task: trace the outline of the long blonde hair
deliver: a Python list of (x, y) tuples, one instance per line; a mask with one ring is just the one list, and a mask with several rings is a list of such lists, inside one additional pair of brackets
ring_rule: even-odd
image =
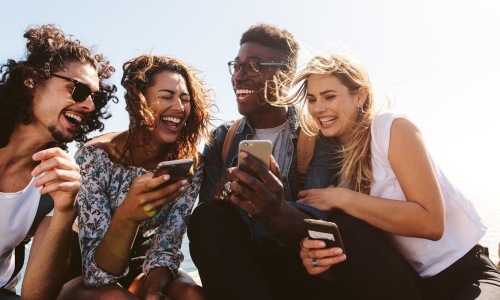
[(367, 97), (362, 107), (359, 109), (357, 118), (352, 130), (350, 142), (343, 146), (342, 155), (342, 166), (340, 172), (340, 179), (339, 186), (351, 188), (356, 191), (369, 194), (373, 178), (372, 171), (370, 142), (371, 140), (370, 128), (374, 113), (373, 100), (373, 93), (370, 81), (367, 73), (364, 67), (348, 56), (335, 54), (333, 55), (320, 55), (316, 56), (310, 60), (305, 68), (296, 76), (292, 82), (293, 86), (300, 85), (297, 90), (290, 96), (279, 100), (277, 104), (284, 105), (299, 105), (300, 112), (299, 119), (302, 127), (305, 132), (310, 135), (318, 135), (319, 130), (316, 124), (307, 109), (307, 101), (306, 97), (308, 80), (311, 75), (332, 75), (339, 79), (348, 89), (351, 94), (356, 94), (362, 89), (366, 89)]

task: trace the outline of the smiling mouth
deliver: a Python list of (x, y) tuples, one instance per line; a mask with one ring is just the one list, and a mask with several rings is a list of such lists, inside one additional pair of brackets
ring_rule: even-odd
[(319, 120), (319, 121), (321, 125), (330, 125), (334, 123), (336, 121), (337, 117), (322, 117), (317, 119)]
[(181, 118), (166, 116), (160, 118), (161, 120), (161, 121), (165, 122), (168, 127), (172, 129), (177, 129), (182, 120)]
[(252, 94), (255, 93), (255, 90), (247, 89), (236, 89), (236, 93), (237, 97), (238, 100), (243, 99)]
[(75, 127), (79, 127), (83, 120), (82, 117), (74, 113), (70, 112), (64, 112), (64, 115), (66, 119), (70, 123)]

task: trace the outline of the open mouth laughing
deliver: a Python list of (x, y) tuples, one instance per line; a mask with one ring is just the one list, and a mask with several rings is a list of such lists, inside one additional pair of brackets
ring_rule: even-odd
[(254, 93), (255, 93), (255, 90), (247, 89), (236, 89), (235, 93), (236, 93), (238, 101), (239, 100), (241, 100)]

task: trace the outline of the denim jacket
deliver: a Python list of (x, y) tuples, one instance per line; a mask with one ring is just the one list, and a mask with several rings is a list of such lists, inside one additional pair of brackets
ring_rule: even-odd
[[(213, 199), (217, 183), (226, 169), (237, 165), (239, 144), (241, 140), (252, 139), (255, 130), (244, 116), (235, 134), (228, 151), (226, 161), (222, 162), (222, 148), (229, 128), (234, 121), (227, 122), (217, 128), (213, 131), (210, 143), (206, 145), (203, 152), (204, 165), (204, 175), (199, 195), (200, 203)], [(290, 139), (282, 151), (286, 151), (286, 157), (280, 168), (285, 200), (290, 202), (293, 206), (310, 215), (314, 218), (326, 219), (325, 213), (309, 206), (295, 202), (298, 192), (302, 189), (296, 169), (297, 163), (297, 155), (296, 150), (299, 127), (296, 111), (292, 106), (288, 111), (288, 120), (291, 132)], [(319, 137), (316, 141), (315, 151), (307, 172), (303, 189), (323, 188), (331, 184), (336, 184), (336, 175), (340, 165), (338, 155), (333, 155), (337, 144), (336, 140)], [(258, 223), (248, 217), (243, 211), (242, 216), (247, 222), (254, 237), (262, 237), (271, 234), (266, 226)]]

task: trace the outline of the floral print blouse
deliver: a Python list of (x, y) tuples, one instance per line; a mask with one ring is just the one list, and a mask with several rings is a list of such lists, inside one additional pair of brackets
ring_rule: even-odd
[[(117, 276), (110, 274), (98, 267), (94, 259), (94, 254), (101, 241), (108, 229), (112, 216), (118, 207), (123, 201), (133, 181), (138, 177), (150, 171), (143, 168), (132, 166), (126, 166), (111, 161), (106, 152), (102, 149), (91, 146), (82, 146), (75, 155), (76, 160), (81, 170), (81, 187), (77, 197), (79, 234), (82, 254), (83, 274), (85, 285), (93, 287), (116, 283), (118, 279), (125, 276), (129, 271), (128, 266), (122, 275)], [(191, 183), (187, 184), (185, 192), (175, 200), (164, 205), (155, 217), (141, 222), (138, 234), (148, 237), (152, 236), (152, 242), (143, 265), (143, 272), (147, 274), (156, 267), (167, 267), (175, 277), (178, 273), (178, 269), (184, 257), (181, 251), (182, 239), (187, 227), (187, 223), (198, 194), (202, 178), (202, 166), (199, 166), (196, 170)]]

